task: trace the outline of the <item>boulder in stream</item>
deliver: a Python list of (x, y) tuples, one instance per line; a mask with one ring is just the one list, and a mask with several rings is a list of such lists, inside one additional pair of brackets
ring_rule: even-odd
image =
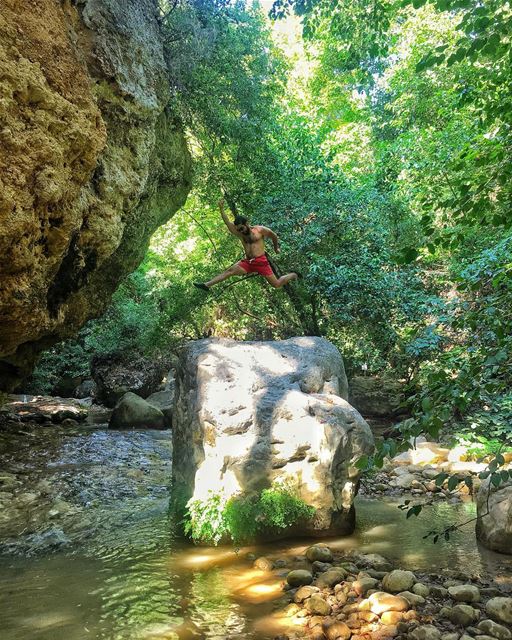
[(316, 509), (314, 518), (298, 530), (287, 529), (288, 535), (318, 535), (349, 534), (354, 528), (353, 499), (357, 491), (360, 471), (353, 465), (359, 457), (373, 452), (373, 438), (369, 427), (362, 417), (347, 401), (347, 382), (342, 357), (334, 345), (320, 337), (301, 337), (275, 342), (240, 342), (223, 339), (208, 339), (192, 342), (184, 348), (176, 375), (176, 398), (173, 419), (173, 498), (175, 511), (182, 515), (189, 499), (207, 500), (212, 490), (228, 497), (241, 493), (251, 495), (280, 483), (292, 485), (301, 499)]
[(477, 514), (478, 518), (476, 528), (477, 537), (484, 546), (490, 549), (501, 553), (512, 554), (512, 480), (501, 484), (497, 488), (493, 486), (489, 478), (482, 483), (477, 495)]
[(127, 392), (121, 399), (114, 409), (109, 424), (110, 427), (116, 429), (137, 428), (160, 429), (165, 428), (165, 418), (163, 413), (157, 408), (151, 405), (143, 399), (133, 393)]

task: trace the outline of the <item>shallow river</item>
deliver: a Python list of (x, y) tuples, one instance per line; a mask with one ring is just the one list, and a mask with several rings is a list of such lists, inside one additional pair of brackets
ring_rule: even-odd
[[(167, 512), (170, 465), (170, 435), (166, 432), (94, 432), (60, 436), (49, 443), (35, 436), (29, 456), (23, 456), (23, 446), (14, 446), (4, 452), (7, 467), (27, 479), (27, 489), (49, 482), (72, 509), (62, 517), (39, 504), (35, 516), (28, 510), (14, 540), (12, 529), (0, 529), (0, 624), (2, 640), (172, 640), (193, 638), (228, 639), (271, 638), (282, 629), (278, 612), (285, 605), (280, 587), (286, 571), (274, 576), (255, 570), (245, 556), (249, 552), (286, 558), (301, 554), (308, 544), (304, 540), (286, 541), (259, 548), (245, 548), (236, 553), (230, 548), (205, 549), (188, 547), (174, 537)], [(476, 545), (472, 524), (453, 536), (450, 541), (435, 545), (421, 538), (430, 528), (470, 519), (474, 513), (473, 504), (438, 504), (425, 516), (406, 521), (396, 501), (361, 498), (357, 502), (357, 530), (353, 536), (327, 541), (333, 548), (380, 553), (405, 568), (440, 571), (449, 568), (503, 580), (512, 574), (512, 559), (482, 550)]]

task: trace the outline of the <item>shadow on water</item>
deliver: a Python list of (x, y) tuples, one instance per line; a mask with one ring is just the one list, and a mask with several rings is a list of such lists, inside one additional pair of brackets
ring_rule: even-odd
[[(274, 617), (273, 610), (283, 608), (281, 585), (287, 570), (270, 574), (255, 569), (246, 557), (247, 551), (287, 559), (303, 553), (308, 541), (289, 540), (234, 553), (232, 548), (202, 548), (186, 546), (172, 536), (168, 510), (168, 487), (170, 454), (169, 433), (99, 431), (92, 434), (63, 437), (60, 450), (49, 463), (42, 453), (46, 473), (60, 486), (68, 487), (67, 501), (74, 501), (82, 509), (74, 516), (82, 527), (75, 543), (57, 554), (48, 550), (35, 557), (0, 556), (0, 615), (3, 640), (187, 640), (191, 638), (265, 640), (283, 631), (283, 619)], [(358, 526), (354, 535), (327, 541), (333, 548), (381, 553), (405, 568), (441, 570), (446, 567), (478, 574), (490, 573), (498, 578), (512, 574), (512, 559), (478, 549), (471, 526), (446, 543), (435, 546), (421, 538), (427, 528), (465, 520), (474, 512), (473, 504), (440, 505), (427, 517), (406, 521), (394, 501), (357, 499)], [(30, 464), (38, 465), (35, 449)]]

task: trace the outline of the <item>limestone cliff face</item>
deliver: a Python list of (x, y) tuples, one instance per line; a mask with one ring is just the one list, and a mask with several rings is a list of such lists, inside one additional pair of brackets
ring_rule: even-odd
[(0, 9), (0, 388), (8, 389), (29, 372), (40, 349), (74, 333), (86, 320), (101, 313), (120, 280), (140, 263), (152, 233), (184, 203), (190, 184), (190, 158), (181, 128), (170, 107), (169, 83), (157, 18), (157, 0), (30, 0), (3, 0)]

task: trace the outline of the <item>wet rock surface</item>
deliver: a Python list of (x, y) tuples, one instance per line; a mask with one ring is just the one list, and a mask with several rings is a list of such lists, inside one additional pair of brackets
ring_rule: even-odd
[(144, 518), (149, 513), (167, 509), (171, 456), (171, 440), (169, 431), (123, 432), (84, 429), (77, 424), (71, 428), (57, 425), (47, 429), (36, 423), (19, 423), (11, 422), (0, 430), (0, 554), (37, 554), (60, 549), (73, 550), (87, 545), (88, 540), (123, 527), (123, 522), (132, 518)]

